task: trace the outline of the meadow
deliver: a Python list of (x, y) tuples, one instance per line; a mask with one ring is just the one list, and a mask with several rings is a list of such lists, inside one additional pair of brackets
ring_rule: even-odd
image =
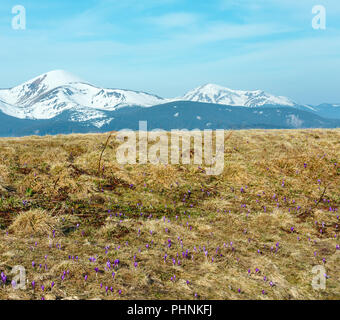
[[(112, 300), (157, 299), (340, 299), (340, 242), (339, 238), (340, 170), (340, 130), (249, 130), (226, 133), (224, 168), (222, 175), (206, 176), (204, 168), (196, 165), (119, 165), (115, 157), (118, 142), (113, 137), (108, 141), (108, 134), (63, 135), (39, 137), (0, 138), (0, 299), (108, 299)], [(326, 288), (318, 290), (312, 287), (314, 266), (321, 266), (325, 269)], [(25, 289), (13, 289), (14, 266), (25, 267)]]

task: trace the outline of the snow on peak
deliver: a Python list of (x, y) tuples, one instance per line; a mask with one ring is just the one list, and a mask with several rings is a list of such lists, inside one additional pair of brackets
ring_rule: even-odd
[[(0, 90), (0, 110), (9, 115), (19, 118), (44, 119), (49, 119), (58, 115), (67, 110), (72, 110), (78, 114), (93, 111), (95, 115), (100, 115), (99, 110), (104, 111), (110, 111), (115, 110), (120, 107), (136, 105), (148, 107), (159, 104), (164, 103), (165, 99), (143, 92), (139, 92), (130, 90), (112, 89), (106, 89), (95, 87), (66, 71), (62, 70), (54, 70), (36, 77), (22, 84), (11, 89)], [(78, 118), (85, 119), (85, 115)]]
[(56, 88), (65, 85), (82, 81), (77, 77), (68, 72), (61, 70), (55, 70), (38, 76), (15, 87), (8, 90), (0, 90), (0, 98), (10, 104), (21, 106), (27, 106), (31, 104), (35, 99), (43, 94)]
[(255, 107), (266, 105), (266, 104), (292, 106), (296, 105), (293, 101), (287, 98), (278, 96), (271, 95), (261, 90), (249, 91), (234, 90), (213, 84), (206, 84), (190, 91), (182, 97), (171, 99), (164, 99), (155, 95), (137, 91), (118, 89), (105, 89), (94, 86), (86, 82), (66, 71), (62, 70), (55, 70), (43, 74), (13, 88), (0, 90), (0, 110), (6, 114), (12, 116), (19, 118), (40, 119), (50, 119), (68, 110), (74, 114), (73, 121), (87, 121), (89, 118), (94, 119), (102, 119), (105, 115), (105, 111), (113, 111), (119, 108), (129, 106), (137, 106), (150, 107), (168, 102), (179, 101), (192, 101), (237, 106)]
[(47, 83), (51, 89), (54, 88), (64, 85), (79, 82), (85, 82), (78, 77), (64, 70), (54, 70), (39, 76), (32, 80), (30, 82), (43, 78), (43, 79), (46, 85)]
[(206, 84), (190, 91), (183, 96), (175, 99), (178, 100), (192, 101), (199, 102), (238, 106), (254, 107), (272, 104), (273, 105), (278, 105), (293, 106), (297, 104), (288, 98), (280, 96), (275, 96), (267, 93), (261, 90), (249, 91), (235, 90), (223, 87), (219, 85), (213, 84)]

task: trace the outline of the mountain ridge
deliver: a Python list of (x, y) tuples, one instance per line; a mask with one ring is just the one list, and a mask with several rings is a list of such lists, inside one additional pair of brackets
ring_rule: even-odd
[[(66, 110), (73, 109), (77, 112), (83, 108), (92, 108), (98, 110), (115, 110), (122, 107), (133, 106), (137, 106), (150, 107), (164, 103), (175, 101), (184, 101), (205, 102), (237, 106), (254, 107), (262, 106), (266, 104), (284, 105), (293, 106), (297, 104), (290, 99), (285, 97), (271, 95), (261, 90), (253, 91), (249, 91), (235, 90), (212, 84), (208, 84), (189, 91), (181, 97), (173, 98), (163, 98), (159, 96), (141, 91), (130, 90), (126, 89), (117, 89), (103, 88), (93, 85), (66, 71), (60, 70), (54, 70), (36, 77), (10, 89), (0, 89), (0, 99), (6, 106), (0, 105), (0, 110), (7, 114), (18, 118), (39, 119), (49, 119), (54, 117)], [(100, 117), (100, 111), (98, 111), (98, 117)]]
[(148, 120), (153, 127), (168, 130), (172, 128), (225, 129), (260, 128), (309, 128), (318, 127), (331, 128), (340, 126), (340, 108), (338, 104), (322, 104), (318, 106), (299, 105), (290, 98), (272, 95), (262, 90), (249, 91), (229, 89), (215, 84), (206, 84), (196, 88), (177, 98), (168, 99), (141, 91), (122, 89), (107, 89), (95, 86), (67, 72), (60, 70), (56, 70), (39, 76), (10, 89), (0, 89), (0, 122), (3, 127), (0, 131), (0, 135), (45, 134), (99, 132), (129, 128), (135, 128), (139, 120)]
[(294, 106), (298, 104), (292, 100), (286, 97), (280, 96), (275, 96), (266, 92), (262, 90), (255, 90), (251, 91), (241, 90), (236, 90), (209, 83), (202, 86), (196, 88), (188, 92), (183, 96), (177, 99), (187, 101), (201, 102), (214, 103), (226, 105), (235, 106), (255, 107), (262, 106), (268, 104), (277, 105)]

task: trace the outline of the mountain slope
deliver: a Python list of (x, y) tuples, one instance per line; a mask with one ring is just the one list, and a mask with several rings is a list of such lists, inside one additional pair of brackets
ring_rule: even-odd
[(0, 128), (0, 136), (12, 136), (58, 134), (97, 132), (103, 132), (125, 129), (139, 130), (139, 121), (147, 121), (149, 130), (156, 129), (170, 130), (175, 129), (228, 129), (282, 129), (311, 128), (333, 128), (340, 127), (340, 120), (325, 119), (313, 113), (289, 107), (268, 107), (248, 108), (184, 101), (178, 101), (155, 106), (151, 108), (137, 107), (123, 108), (113, 111), (102, 111), (102, 119), (91, 119), (78, 122), (71, 120), (75, 116), (73, 110), (67, 110), (52, 119), (35, 120), (27, 119), (19, 119), (0, 113), (0, 123), (5, 123)]
[(333, 119), (340, 119), (340, 104), (329, 104), (326, 103), (313, 107), (315, 113), (323, 117)]

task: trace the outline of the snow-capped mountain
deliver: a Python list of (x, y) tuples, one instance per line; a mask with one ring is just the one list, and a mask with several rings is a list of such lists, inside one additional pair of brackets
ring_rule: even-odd
[(72, 117), (72, 121), (87, 121), (91, 119), (101, 119), (105, 117), (104, 111), (113, 111), (119, 108), (129, 106), (136, 106), (149, 107), (173, 101), (188, 101), (221, 104), (233, 106), (256, 107), (266, 105), (275, 105), (292, 106), (297, 105), (293, 101), (286, 97), (274, 96), (263, 91), (246, 91), (234, 90), (211, 84), (206, 85), (195, 89), (189, 92), (182, 97), (171, 99), (165, 99), (148, 93), (129, 90), (115, 89), (107, 89), (96, 87), (65, 71), (61, 70), (56, 70), (44, 74), (13, 88), (0, 90), (0, 109), (3, 113), (17, 118), (26, 119), (51, 119), (68, 110), (73, 111), (75, 115)]
[(24, 83), (23, 84), (7, 90), (0, 90), (0, 98), (10, 104), (18, 106), (31, 104), (37, 98), (47, 92), (60, 86), (78, 82), (82, 82), (80, 79), (65, 71), (59, 70), (55, 70), (37, 77)]
[(9, 136), (14, 136), (22, 134), (49, 134), (79, 132), (99, 132), (115, 130), (122, 128), (135, 128), (136, 123), (140, 120), (148, 120), (157, 128), (169, 129), (174, 128), (222, 128), (286, 128), (309, 127), (337, 127), (340, 120), (340, 105), (331, 105), (325, 104), (318, 106), (299, 105), (289, 98), (273, 95), (260, 90), (254, 91), (233, 90), (218, 85), (210, 84), (199, 87), (178, 98), (166, 99), (144, 92), (119, 89), (106, 89), (92, 85), (65, 71), (55, 70), (44, 74), (11, 89), (0, 89), (0, 135)]
[(65, 71), (57, 70), (44, 74), (13, 88), (0, 90), (0, 109), (3, 113), (17, 118), (26, 119), (50, 119), (58, 115), (67, 110), (71, 110), (75, 112), (79, 115), (78, 121), (101, 118), (103, 117), (103, 111), (111, 111), (124, 106), (131, 106), (135, 105), (148, 107), (166, 102), (165, 99), (147, 93), (128, 90), (99, 88), (85, 82)]
[(272, 105), (293, 106), (298, 105), (293, 101), (286, 97), (280, 96), (276, 96), (272, 95), (260, 90), (250, 91), (234, 90), (217, 85), (213, 84), (207, 84), (190, 91), (181, 97), (176, 98), (176, 100), (210, 103), (226, 105), (233, 106), (256, 107), (267, 105)]

